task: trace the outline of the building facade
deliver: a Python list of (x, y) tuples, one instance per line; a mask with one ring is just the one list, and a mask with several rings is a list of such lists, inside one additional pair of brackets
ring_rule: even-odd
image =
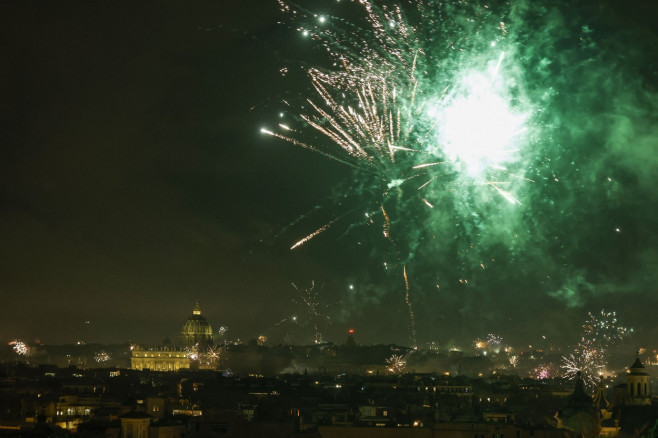
[(183, 349), (168, 347), (142, 348), (138, 346), (132, 349), (131, 360), (131, 369), (136, 370), (169, 371), (173, 372), (182, 369), (190, 369), (191, 362), (187, 352)]

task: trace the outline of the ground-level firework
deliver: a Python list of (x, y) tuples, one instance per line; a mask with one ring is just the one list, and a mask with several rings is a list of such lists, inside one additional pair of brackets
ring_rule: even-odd
[(23, 356), (27, 355), (29, 351), (29, 347), (23, 341), (19, 340), (14, 340), (9, 343), (12, 347), (14, 352), (19, 355)]
[(94, 354), (94, 360), (98, 363), (104, 363), (108, 362), (111, 358), (109, 354), (104, 351), (100, 351)]
[(573, 353), (563, 356), (562, 361), (562, 368), (565, 376), (573, 380), (580, 372), (584, 381), (589, 388), (595, 388), (600, 378), (608, 373), (607, 367), (610, 349), (616, 346), (626, 337), (633, 333), (633, 329), (623, 326), (617, 318), (616, 312), (609, 312), (603, 309), (597, 313), (588, 312), (587, 318), (582, 327), (582, 332), (577, 344), (574, 349)]
[(406, 362), (402, 355), (394, 354), (386, 359), (386, 363), (387, 369), (390, 373), (397, 374), (401, 373), (405, 370), (406, 366)]

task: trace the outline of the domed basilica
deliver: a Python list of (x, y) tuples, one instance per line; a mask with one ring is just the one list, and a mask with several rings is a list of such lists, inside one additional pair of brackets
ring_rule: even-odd
[[(171, 346), (169, 342), (159, 347), (144, 347), (136, 346), (131, 349), (131, 368), (137, 370), (149, 369), (155, 371), (177, 371), (181, 369), (189, 369), (196, 360), (196, 368), (207, 366), (203, 369), (212, 369), (217, 365), (198, 364), (198, 353), (213, 345), (213, 334), (211, 324), (201, 315), (201, 311), (198, 301), (196, 301), (192, 314), (183, 324), (180, 334), (180, 346)], [(196, 355), (190, 355), (196, 350)]]
[(201, 315), (201, 311), (198, 300), (197, 300), (194, 307), (192, 315), (188, 318), (181, 329), (180, 338), (181, 345), (186, 346), (193, 346), (198, 344), (200, 346), (207, 346), (213, 344), (213, 332), (210, 323)]

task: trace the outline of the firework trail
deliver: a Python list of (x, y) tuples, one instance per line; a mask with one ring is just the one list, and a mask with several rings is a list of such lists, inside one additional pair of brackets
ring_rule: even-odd
[(322, 226), (313, 232), (292, 245), (289, 250), (293, 250), (303, 245), (321, 233), (329, 229), (332, 224), (338, 220), (338, 218), (333, 220)]
[(406, 270), (406, 266), (404, 266), (403, 271), (405, 286), (405, 302), (407, 306), (409, 315), (409, 333), (411, 345), (412, 348), (417, 348), (416, 329), (415, 315), (412, 304), (410, 300), (409, 294), (410, 288)]

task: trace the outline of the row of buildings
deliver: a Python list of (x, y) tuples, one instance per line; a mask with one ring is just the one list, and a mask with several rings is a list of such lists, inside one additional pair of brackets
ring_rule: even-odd
[(618, 381), (601, 382), (594, 396), (590, 395), (579, 377), (574, 383), (558, 380), (545, 381), (501, 375), (478, 378), (427, 374), (377, 375), (316, 375), (303, 373), (271, 376), (227, 376), (215, 371), (182, 369), (176, 372), (121, 369), (79, 369), (75, 367), (31, 366), (18, 363), (0, 365), (0, 436), (69, 436), (127, 438), (186, 437), (371, 437), (538, 438), (651, 436), (658, 427), (658, 404), (651, 393), (649, 373), (637, 359)]

